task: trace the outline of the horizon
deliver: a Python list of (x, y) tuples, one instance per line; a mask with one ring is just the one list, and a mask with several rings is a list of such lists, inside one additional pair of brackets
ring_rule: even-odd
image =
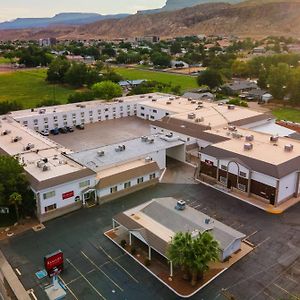
[(0, 0), (2, 8), (0, 12), (0, 22), (12, 21), (19, 18), (50, 18), (61, 13), (96, 13), (104, 15), (129, 13), (127, 14), (133, 14), (140, 10), (149, 9), (153, 9), (161, 7), (165, 4), (166, 0), (152, 0), (150, 4), (148, 0), (132, 0), (125, 2), (121, 0), (115, 0), (113, 4), (107, 3), (107, 1), (101, 0), (91, 0), (86, 3), (82, 3), (81, 1), (77, 0), (71, 2), (54, 0), (49, 3), (45, 3), (41, 4), (38, 0), (29, 0), (24, 3), (20, 4), (21, 0), (12, 0), (8, 2), (7, 0)]

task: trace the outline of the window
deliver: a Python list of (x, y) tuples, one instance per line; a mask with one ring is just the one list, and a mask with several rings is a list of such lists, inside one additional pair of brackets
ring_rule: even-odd
[(150, 174), (149, 179), (151, 180), (156, 178), (156, 174), (155, 173), (151, 173), (153, 174)]
[(23, 125), (26, 126), (28, 125), (28, 121), (23, 121)]
[(239, 174), (241, 177), (246, 177), (248, 175), (244, 172), (240, 171)]
[(45, 212), (48, 212), (56, 209), (57, 207), (57, 205), (55, 204), (51, 204), (53, 205), (50, 205), (46, 207), (45, 208)]
[(130, 105), (127, 105), (127, 110), (130, 110)]
[(38, 126), (34, 126), (34, 130), (37, 131), (39, 131), (39, 127)]
[(139, 184), (143, 183), (144, 179), (145, 178), (141, 177), (137, 179), (137, 183)]
[(107, 115), (105, 115), (105, 118), (108, 119), (110, 117)]
[(57, 116), (53, 116), (53, 120), (56, 121), (58, 120), (58, 117)]
[(84, 181), (79, 183), (79, 187), (82, 188), (86, 187), (90, 185), (90, 180), (86, 180)]
[(141, 113), (141, 116), (144, 117), (146, 115), (143, 113)]
[(43, 194), (43, 199), (45, 200), (51, 198), (55, 196), (55, 191), (51, 191)]
[(225, 165), (221, 165), (221, 169), (225, 171), (227, 171), (227, 167)]
[(34, 125), (37, 125), (38, 123), (38, 119), (34, 119)]
[(124, 185), (124, 189), (130, 188), (131, 186), (131, 182), (129, 181), (130, 182), (125, 182)]
[(67, 126), (68, 124), (67, 120), (66, 122), (65, 120), (63, 123), (64, 126)]
[(74, 112), (72, 115), (73, 120), (74, 119), (76, 119), (76, 114)]
[(101, 112), (101, 109), (98, 109), (98, 113), (100, 116)]
[(84, 112), (81, 112), (81, 117), (84, 117)]
[(45, 129), (49, 129), (49, 126), (47, 125), (44, 126)]
[(105, 112), (108, 112), (110, 110), (107, 108), (105, 108)]
[(46, 118), (48, 117), (44, 118), (44, 122), (47, 123), (48, 123), (48, 118)]
[(98, 116), (98, 121), (101, 121), (101, 116)]
[(165, 113), (165, 116), (169, 116), (169, 113)]
[(93, 111), (89, 111), (89, 116), (92, 116), (93, 115)]
[(85, 123), (85, 119), (83, 117), (81, 120), (81, 124), (84, 124)]
[(144, 110), (146, 108), (142, 107), (141, 106), (141, 110)]
[(63, 119), (66, 120), (67, 119), (67, 115), (63, 115)]
[(150, 117), (151, 119), (155, 119), (155, 117), (151, 115)]
[(246, 192), (246, 186), (242, 184), (238, 183), (238, 189), (244, 192)]
[(116, 112), (116, 107), (113, 107), (113, 112)]
[(119, 187), (115, 186), (110, 188), (110, 192), (111, 194), (117, 192), (118, 190), (118, 188)]
[(153, 113), (157, 113), (157, 110), (153, 109)]
[(120, 111), (123, 111), (123, 106), (120, 106)]

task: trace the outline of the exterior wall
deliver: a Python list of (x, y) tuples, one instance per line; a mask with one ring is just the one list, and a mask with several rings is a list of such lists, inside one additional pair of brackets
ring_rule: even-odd
[(174, 114), (173, 112), (167, 110), (156, 108), (151, 107), (144, 105), (142, 103), (137, 105), (137, 116), (143, 119), (150, 120), (152, 121), (159, 120), (166, 116)]
[[(49, 188), (37, 192), (37, 199), (38, 211), (40, 215), (47, 214), (49, 213), (45, 212), (45, 207), (56, 204), (57, 209), (60, 209), (70, 205), (76, 203), (75, 198), (79, 196), (82, 201), (82, 191), (87, 188), (87, 186), (80, 188), (78, 184), (82, 182), (90, 179), (90, 187), (94, 187), (96, 183), (96, 179), (95, 176), (88, 176), (90, 177), (85, 177), (75, 181)], [(43, 196), (45, 193), (55, 191), (55, 196), (44, 200)], [(74, 196), (63, 200), (63, 193), (74, 192)]]
[(290, 174), (281, 179), (280, 180), (279, 184), (278, 201), (279, 203), (289, 198), (294, 197), (296, 192), (297, 192), (296, 188), (298, 177), (298, 173), (296, 172), (291, 174)]
[[(75, 126), (81, 124), (95, 123), (100, 121), (113, 119), (136, 115), (137, 111), (137, 104), (139, 100), (127, 102), (100, 103), (94, 106), (80, 107), (68, 111), (58, 112), (53, 111), (49, 111), (50, 108), (46, 108), (46, 113), (40, 113), (35, 116), (21, 117), (18, 116), (14, 118), (17, 121), (31, 129), (38, 131), (44, 130), (46, 129), (50, 130), (54, 128), (58, 128), (66, 126)], [(37, 109), (37, 111), (42, 111), (41, 109)]]
[[(146, 174), (143, 176), (137, 177), (129, 179), (123, 182), (101, 189), (98, 189), (97, 191), (97, 195), (99, 199), (100, 197), (100, 202), (101, 204), (101, 199), (110, 196), (116, 195), (123, 191), (126, 191), (125, 187), (124, 189), (124, 184), (125, 182), (129, 182), (131, 183), (131, 187), (127, 189), (129, 190), (134, 187), (138, 187), (139, 185), (143, 186), (146, 182), (150, 182), (151, 181), (150, 176), (150, 174)], [(138, 177), (139, 178), (142, 177), (143, 177), (143, 183), (138, 184), (137, 181)], [(111, 188), (115, 186), (117, 186), (117, 191), (113, 193), (111, 193)], [(155, 173), (155, 179), (158, 179), (160, 175), (160, 173), (161, 172), (157, 171)]]
[(240, 127), (242, 128), (250, 129), (252, 128), (266, 124), (271, 123), (275, 123), (275, 120), (273, 119), (271, 120), (264, 120), (252, 123), (247, 124), (243, 126)]
[(179, 161), (184, 162), (186, 162), (185, 145), (180, 145), (175, 147), (167, 149), (167, 153), (166, 154), (167, 156)]
[(224, 249), (223, 253), (222, 251), (222, 261), (226, 260), (227, 258), (237, 251), (240, 250), (241, 246), (241, 240), (239, 239), (235, 240), (228, 248)]

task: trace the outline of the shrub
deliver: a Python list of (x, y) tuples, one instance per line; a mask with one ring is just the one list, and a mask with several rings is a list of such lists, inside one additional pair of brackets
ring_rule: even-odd
[(126, 240), (121, 240), (120, 244), (122, 248), (125, 248), (127, 244)]
[(134, 255), (135, 255), (137, 251), (136, 252), (136, 248), (132, 247), (131, 250), (131, 254)]
[(147, 258), (146, 258), (144, 262), (145, 266), (148, 267), (151, 265), (151, 260)]

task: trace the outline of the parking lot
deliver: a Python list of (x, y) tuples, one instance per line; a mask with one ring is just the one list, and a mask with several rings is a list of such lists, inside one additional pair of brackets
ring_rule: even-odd
[(176, 296), (111, 242), (103, 236), (103, 232), (111, 227), (111, 217), (119, 212), (156, 197), (171, 196), (186, 200), (191, 206), (221, 221), (246, 234), (249, 241), (255, 245), (255, 249), (231, 268), (225, 272), (191, 299), (242, 299), (272, 299), (300, 299), (300, 205), (293, 207), (281, 215), (272, 215), (258, 209), (204, 185), (186, 184), (165, 184), (158, 185), (103, 205), (81, 210), (58, 219), (45, 223), (46, 229), (39, 232), (30, 231), (0, 243), (0, 247), (27, 290), (33, 289), (35, 297), (39, 299), (47, 299), (42, 287), (50, 283), (50, 279), (46, 278), (39, 280), (35, 277), (35, 273), (43, 268), (43, 256), (59, 249), (64, 252), (65, 260), (65, 271), (60, 275), (68, 291), (67, 299), (179, 299)]
[(136, 117), (127, 117), (125, 118), (116, 119), (112, 120), (108, 120), (96, 123), (86, 124), (84, 130), (75, 129), (74, 132), (64, 134), (54, 135), (50, 134), (49, 138), (62, 145), (74, 151), (80, 151), (93, 148), (104, 146), (110, 144), (118, 143), (123, 141), (150, 134), (150, 129), (149, 122)]

